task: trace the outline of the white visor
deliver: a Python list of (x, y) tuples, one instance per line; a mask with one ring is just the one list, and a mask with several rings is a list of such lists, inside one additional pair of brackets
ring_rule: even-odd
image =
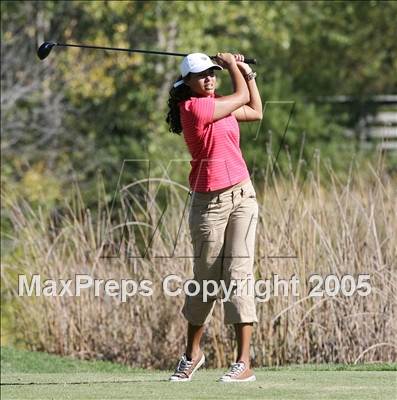
[[(198, 73), (206, 70), (212, 68), (220, 70), (224, 69), (222, 67), (212, 62), (212, 61), (208, 55), (201, 53), (192, 53), (185, 57), (180, 65), (180, 69), (182, 78), (186, 77), (190, 73)], [(175, 88), (181, 85), (184, 81), (182, 79), (175, 82), (173, 86)]]

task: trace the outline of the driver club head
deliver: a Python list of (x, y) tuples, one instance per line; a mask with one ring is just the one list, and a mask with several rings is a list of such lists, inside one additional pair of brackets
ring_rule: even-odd
[(38, 48), (37, 53), (37, 54), (40, 60), (42, 60), (46, 58), (48, 56), (52, 49), (56, 44), (55, 42), (45, 42)]

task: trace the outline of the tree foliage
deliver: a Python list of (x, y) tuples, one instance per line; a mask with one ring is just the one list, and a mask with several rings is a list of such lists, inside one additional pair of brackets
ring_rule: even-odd
[[(87, 193), (94, 189), (93, 178), (100, 169), (110, 187), (114, 188), (123, 159), (146, 158), (165, 165), (172, 159), (189, 158), (183, 139), (168, 132), (165, 120), (168, 91), (178, 72), (179, 58), (76, 49), (55, 48), (49, 57), (41, 63), (35, 55), (36, 49), (44, 40), (169, 51), (188, 52), (200, 51), (211, 54), (221, 51), (239, 52), (257, 58), (258, 82), (266, 108), (264, 120), (259, 124), (242, 125), (242, 147), (250, 169), (264, 164), (270, 147), (276, 155), (281, 147), (280, 160), (287, 159), (285, 149), (295, 161), (301, 156), (310, 161), (316, 148), (343, 167), (345, 160), (350, 158), (355, 144), (342, 136), (342, 127), (346, 116), (317, 101), (322, 96), (341, 95), (363, 96), (396, 92), (397, 48), (395, 37), (395, 22), (397, 18), (397, 3), (381, 1), (355, 2), (290, 2), (222, 1), (218, 2), (142, 1), (36, 1), (2, 1), (2, 123), (3, 181), (16, 188), (21, 181), (26, 187), (33, 170), (49, 185), (59, 186), (52, 196), (62, 198), (75, 178), (86, 185)], [(220, 93), (227, 93), (231, 87), (225, 71), (220, 76)], [(173, 171), (178, 179), (186, 184), (188, 171), (187, 165)]]

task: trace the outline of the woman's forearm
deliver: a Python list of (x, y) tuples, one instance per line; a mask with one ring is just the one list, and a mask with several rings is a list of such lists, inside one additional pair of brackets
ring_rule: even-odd
[(249, 89), (249, 87), (247, 91), (247, 87), (243, 75), (236, 64), (232, 64), (232, 65), (228, 67), (228, 70), (232, 81), (234, 92), (237, 95), (243, 98), (243, 104), (248, 102), (249, 100), (250, 102), (249, 93), (250, 95)]
[(262, 112), (263, 108), (262, 107), (262, 103), (258, 88), (256, 84), (255, 78), (246, 81), (247, 86), (250, 94), (250, 101), (246, 104), (254, 110), (258, 112), (261, 118), (262, 118)]

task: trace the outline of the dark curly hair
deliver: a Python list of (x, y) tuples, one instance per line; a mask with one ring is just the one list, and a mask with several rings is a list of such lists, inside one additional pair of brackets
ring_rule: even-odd
[[(186, 84), (182, 84), (175, 88), (172, 86), (169, 92), (169, 96), (168, 103), (169, 110), (167, 115), (166, 120), (169, 126), (169, 131), (180, 135), (182, 131), (182, 126), (181, 126), (179, 106), (178, 104), (182, 101), (186, 100), (193, 96), (193, 93), (190, 88)], [(182, 78), (181, 76), (176, 80), (181, 80)]]

